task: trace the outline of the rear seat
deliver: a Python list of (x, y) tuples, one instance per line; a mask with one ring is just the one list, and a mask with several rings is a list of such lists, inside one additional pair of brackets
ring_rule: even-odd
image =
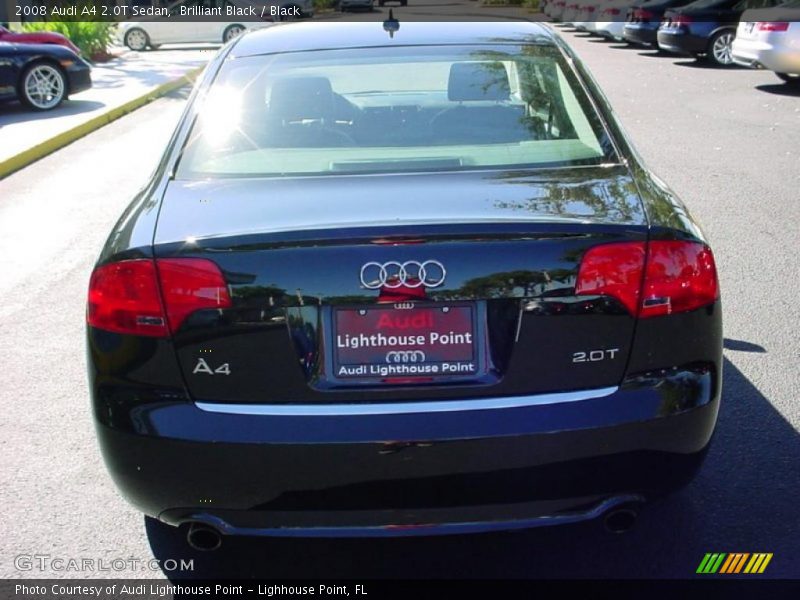
[(443, 111), (433, 118), (431, 125), (435, 144), (478, 144), (518, 142), (536, 137), (526, 126), (525, 106), (518, 104), (510, 104), (510, 85), (505, 67), (501, 62), (455, 62), (450, 69), (448, 84), (448, 100), (459, 104)]

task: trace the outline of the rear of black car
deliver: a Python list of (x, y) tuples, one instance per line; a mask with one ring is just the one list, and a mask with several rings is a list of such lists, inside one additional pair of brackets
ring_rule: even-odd
[[(693, 477), (711, 438), (719, 403), (721, 364), (721, 315), (713, 255), (683, 206), (639, 165), (585, 73), (535, 24), (522, 40), (497, 43), (507, 29), (445, 45), (432, 43), (280, 54), (262, 48), (276, 33), (247, 36), (200, 86), (159, 175), (117, 224), (93, 274), (89, 293), (88, 362), (98, 436), (108, 468), (123, 494), (143, 512), (172, 524), (201, 523), (232, 534), (334, 536), (435, 534), (533, 526), (581, 520), (678, 488)], [(219, 102), (242, 117), (220, 129)], [(348, 25), (339, 45), (350, 44), (368, 25)], [(396, 77), (411, 64), (417, 80)]]
[(690, 0), (652, 0), (631, 8), (623, 32), (625, 40), (634, 44), (653, 46), (657, 45), (657, 33), (665, 12), (669, 9), (689, 4)]
[[(698, 0), (691, 4), (666, 12), (661, 26), (658, 31), (657, 40), (659, 48), (672, 53), (696, 56), (708, 54), (716, 62), (723, 65), (732, 64), (730, 49), (740, 17), (745, 10), (757, 8), (768, 8), (780, 4), (783, 0)], [(715, 42), (718, 48), (715, 52)]]

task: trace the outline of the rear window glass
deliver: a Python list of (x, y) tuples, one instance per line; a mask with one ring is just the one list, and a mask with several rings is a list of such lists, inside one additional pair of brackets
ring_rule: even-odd
[(176, 173), (177, 178), (313, 175), (591, 164), (609, 162), (612, 153), (602, 126), (573, 73), (554, 46), (453, 46), (376, 48), (287, 53), (232, 59), (225, 63), (212, 86), (199, 101), (197, 115)]

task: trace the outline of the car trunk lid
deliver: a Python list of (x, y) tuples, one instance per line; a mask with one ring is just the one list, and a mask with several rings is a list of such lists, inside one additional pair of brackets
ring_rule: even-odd
[(204, 310), (191, 315), (174, 334), (174, 343), (187, 385), (194, 399), (210, 402), (285, 403), (341, 403), (520, 395), (614, 386), (621, 380), (634, 331), (635, 319), (615, 299), (575, 296), (575, 282), (580, 261), (587, 249), (598, 244), (647, 239), (647, 225), (633, 180), (621, 166), (540, 172), (350, 176), (259, 180), (172, 181), (161, 206), (155, 242), (156, 256), (209, 258), (222, 268), (234, 306), (223, 310)]

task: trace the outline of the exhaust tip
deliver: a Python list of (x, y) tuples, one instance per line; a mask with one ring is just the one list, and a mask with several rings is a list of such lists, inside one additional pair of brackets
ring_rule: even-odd
[(604, 525), (607, 531), (611, 533), (618, 534), (626, 533), (632, 529), (636, 522), (638, 515), (638, 511), (633, 507), (625, 507), (612, 510), (607, 513), (604, 519)]
[(200, 551), (213, 551), (218, 549), (222, 543), (222, 536), (218, 530), (202, 523), (192, 523), (187, 533), (187, 542), (191, 548)]

